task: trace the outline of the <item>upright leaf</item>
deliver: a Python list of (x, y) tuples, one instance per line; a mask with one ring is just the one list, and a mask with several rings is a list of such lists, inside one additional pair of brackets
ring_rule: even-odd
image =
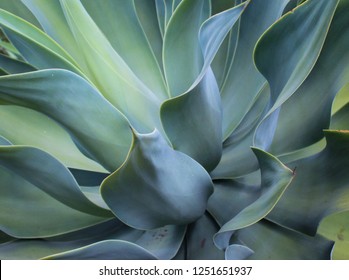
[(278, 23), (273, 25), (261, 38), (256, 46), (254, 57), (257, 68), (264, 76), (268, 80), (271, 91), (271, 108), (257, 129), (255, 137), (255, 145), (267, 149), (271, 143), (275, 130), (280, 106), (296, 91), (306, 78), (314, 66), (322, 48), (332, 19), (338, 3), (338, 1), (331, 1), (323, 0), (317, 1), (309, 0), (281, 18)]

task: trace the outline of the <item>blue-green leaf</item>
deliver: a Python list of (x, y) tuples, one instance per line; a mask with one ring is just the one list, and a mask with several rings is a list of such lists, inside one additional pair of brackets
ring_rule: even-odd
[(349, 210), (349, 192), (347, 187), (349, 183), (349, 178), (347, 170), (347, 166), (349, 166), (349, 131), (325, 131), (327, 144), (324, 150), (314, 155), (288, 163), (291, 168), (296, 168), (296, 175), (290, 188), (288, 188), (276, 206), (267, 218), (278, 223), (310, 235), (314, 235), (321, 220), (328, 215), (335, 213)]
[(329, 259), (330, 257), (333, 246), (333, 242), (324, 238), (319, 235), (311, 237), (263, 220), (249, 227), (239, 230), (235, 234), (234, 239), (239, 240), (239, 244), (242, 243), (254, 252), (248, 259), (259, 260), (314, 260)]
[(194, 221), (204, 213), (208, 198), (212, 192), (212, 184), (211, 179), (204, 169), (197, 162), (185, 155), (170, 148), (157, 130), (150, 134), (139, 134), (134, 131), (134, 139), (132, 147), (127, 159), (123, 165), (103, 182), (101, 189), (102, 197), (117, 217), (125, 223), (133, 227), (141, 229), (152, 229), (171, 224), (186, 224)]
[(232, 61), (227, 62), (229, 66), (221, 90), (223, 110), (223, 134), (225, 139), (234, 131), (251, 107), (255, 100), (255, 98), (264, 87), (266, 82), (264, 77), (256, 70), (253, 58), (253, 53), (255, 45), (260, 37), (282, 14), (282, 12), (289, 0), (272, 1), (258, 0), (249, 1), (240, 19), (240, 25), (236, 50), (234, 56), (231, 56)]
[(230, 238), (234, 232), (236, 230), (247, 227), (257, 222), (266, 216), (275, 206), (293, 178), (293, 172), (285, 166), (275, 157), (261, 150), (254, 148), (254, 152), (258, 159), (261, 170), (261, 185), (262, 191), (260, 197), (240, 212), (229, 221), (221, 227), (220, 231), (214, 237), (215, 244), (220, 248), (226, 248), (229, 244)]
[(185, 153), (197, 161), (210, 172), (218, 163), (220, 159), (222, 151), (222, 137), (221, 126), (222, 118), (221, 113), (220, 94), (215, 79), (211, 70), (209, 70), (200, 83), (192, 90), (188, 93), (169, 100), (164, 103), (161, 108), (161, 119), (166, 133), (172, 144), (175, 149)]
[(141, 247), (133, 243), (125, 241), (115, 240), (104, 240), (84, 247), (62, 253), (49, 256), (43, 259), (57, 260), (61, 259), (68, 260), (156, 260), (157, 258), (149, 252)]
[(285, 15), (265, 33), (257, 43), (254, 55), (255, 62), (258, 69), (269, 82), (271, 93), (271, 108), (257, 129), (254, 141), (256, 146), (266, 149), (270, 146), (276, 128), (279, 111), (280, 106), (288, 99), (289, 99), (305, 80), (314, 66), (318, 58), (326, 37), (332, 19), (338, 3), (338, 1), (316, 0), (309, 0), (304, 3), (291, 12)]

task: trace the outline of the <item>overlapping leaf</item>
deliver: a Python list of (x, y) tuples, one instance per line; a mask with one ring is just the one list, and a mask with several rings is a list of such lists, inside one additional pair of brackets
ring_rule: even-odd
[(114, 170), (120, 166), (126, 157), (131, 141), (131, 133), (127, 120), (90, 85), (84, 80), (78, 76), (65, 70), (43, 70), (26, 74), (13, 75), (0, 78), (0, 100), (4, 100), (11, 103), (33, 109), (43, 113), (52, 118), (63, 126), (70, 134), (75, 142), (84, 154), (100, 163), (107, 169)]
[(133, 227), (141, 229), (152, 229), (170, 224), (188, 224), (199, 218), (205, 211), (208, 198), (212, 192), (212, 183), (208, 173), (195, 161), (186, 155), (171, 149), (157, 130), (150, 134), (139, 134), (134, 131), (134, 138), (132, 147), (127, 159), (123, 165), (103, 182), (101, 189), (102, 197), (117, 217), (125, 223)]

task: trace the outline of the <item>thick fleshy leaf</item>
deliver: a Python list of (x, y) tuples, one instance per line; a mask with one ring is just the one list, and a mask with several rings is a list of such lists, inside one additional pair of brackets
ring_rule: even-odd
[(207, 208), (210, 213), (215, 219), (221, 227), (222, 226), (229, 221), (245, 208), (249, 206), (261, 196), (261, 188), (260, 184), (257, 185), (244, 183), (233, 180), (214, 180), (214, 191), (209, 199)]
[(35, 16), (42, 26), (42, 27), (46, 34), (55, 40), (65, 51), (71, 55), (82, 70), (86, 73), (88, 73), (87, 69), (88, 70), (82, 54), (78, 47), (78, 46), (70, 29), (62, 9), (61, 6), (60, 1), (30, 0), (21, 0), (26, 6)]
[(330, 128), (335, 130), (339, 129), (337, 130), (349, 129), (349, 103), (348, 103), (344, 106), (333, 115), (331, 119)]
[(167, 91), (163, 75), (140, 23), (138, 19), (133, 1), (115, 0), (109, 0), (103, 1), (103, 6), (97, 1), (83, 0), (82, 3), (86, 10), (102, 32), (107, 38), (116, 52), (122, 57), (125, 62), (139, 79), (143, 81), (146, 86), (162, 100), (168, 97)]
[(26, 7), (22, 2), (23, 1), (1, 1), (0, 4), (0, 8), (4, 10), (8, 11), (24, 19), (34, 25), (40, 28), (40, 24), (39, 23), (35, 17)]
[(170, 259), (176, 254), (182, 242), (186, 226), (168, 226), (150, 231), (142, 231), (129, 228), (116, 219), (108, 221), (81, 230), (53, 237), (42, 239), (29, 239), (13, 240), (13, 238), (4, 236), (2, 244), (0, 244), (0, 259), (37, 259), (47, 257), (54, 254), (62, 253), (90, 245), (105, 240), (119, 240), (131, 242), (147, 250), (159, 259)]
[(156, 260), (157, 258), (149, 252), (136, 244), (125, 241), (115, 240), (107, 240), (99, 242), (81, 248), (69, 251), (59, 254), (49, 256), (43, 259), (58, 260), (62, 259), (67, 260)]
[(75, 72), (81, 74), (74, 61), (58, 44), (38, 28), (6, 11), (0, 9), (0, 26), (1, 26), (12, 43), (26, 60), (35, 67), (40, 69), (47, 68), (61, 68), (70, 70)]
[(164, 103), (161, 108), (161, 119), (166, 133), (174, 149), (178, 150), (185, 153), (197, 161), (210, 172), (218, 163), (220, 159), (222, 151), (222, 135), (221, 128), (222, 118), (221, 114), (220, 93), (214, 75), (210, 69), (201, 82), (192, 90), (188, 93), (169, 100)]
[(71, 250), (97, 242), (101, 241), (105, 239), (116, 238), (120, 235), (123, 235), (123, 231), (124, 225), (116, 219), (114, 219), (79, 230), (69, 233), (47, 238), (37, 239), (13, 239), (6, 243), (0, 245), (0, 259), (18, 260), (23, 259), (23, 260), (38, 259), (51, 255)]
[(219, 229), (219, 227), (217, 224), (207, 212), (202, 217), (189, 226), (187, 236), (186, 244), (187, 248), (186, 253), (186, 258), (192, 260), (224, 260), (224, 251), (220, 250), (214, 245), (212, 237)]
[[(199, 36), (200, 46), (203, 56), (203, 65), (199, 74), (187, 92), (169, 100), (164, 103), (161, 108), (161, 119), (166, 133), (174, 148), (179, 150), (189, 155), (210, 171), (217, 165), (221, 157), (222, 149), (221, 150), (222, 136), (221, 126), (222, 122), (221, 103), (219, 89), (215, 78), (209, 66), (223, 41), (229, 31), (238, 19), (245, 6), (241, 5), (235, 8), (225, 11), (205, 21), (199, 31)], [(210, 137), (207, 136), (207, 131), (210, 131)], [(220, 32), (214, 32), (214, 30), (220, 30)], [(207, 151), (202, 154), (202, 150)]]
[[(331, 107), (334, 96), (338, 93), (341, 97), (335, 99), (334, 110), (336, 111), (345, 104), (345, 100), (349, 101), (348, 86), (344, 86), (349, 82), (349, 21), (347, 15), (349, 12), (349, 3), (346, 1), (341, 1), (337, 8), (328, 33), (325, 43), (318, 59), (311, 73), (298, 90), (282, 106), (275, 135), (270, 151), (277, 155), (310, 145), (318, 141), (324, 137), (323, 129), (327, 129), (330, 125)], [(306, 126), (308, 129), (301, 129)], [(322, 102), (313, 102), (317, 100)]]
[(61, 203), (36, 187), (15, 174), (0, 167), (0, 229), (9, 235), (20, 238), (35, 238), (51, 236), (73, 231), (100, 223), (107, 219), (91, 215), (75, 210)]
[(347, 171), (349, 164), (349, 131), (325, 131), (327, 144), (324, 150), (310, 157), (301, 159), (287, 164), (292, 168), (296, 168), (296, 175), (291, 187), (287, 189), (285, 193), (271, 213), (266, 217), (269, 219), (278, 223), (307, 234), (314, 235), (321, 220), (325, 217), (330, 214), (349, 210), (349, 192), (348, 188), (349, 180), (349, 175)]
[(210, 6), (208, 0), (183, 0), (172, 16), (167, 28), (164, 39), (163, 58), (165, 74), (169, 89), (170, 95), (173, 97), (180, 95), (189, 89), (201, 71), (203, 64), (203, 59), (201, 47), (198, 38), (199, 31), (202, 24), (210, 15)]
[(314, 66), (322, 48), (332, 19), (338, 3), (338, 1), (316, 0), (309, 0), (304, 3), (291, 12), (285, 15), (263, 35), (256, 46), (254, 57), (255, 63), (258, 69), (269, 82), (271, 93), (271, 108), (257, 129), (254, 142), (256, 146), (266, 149), (270, 146), (276, 128), (279, 111), (279, 107), (295, 92), (306, 78)]
[(258, 169), (258, 162), (253, 152), (250, 148), (253, 144), (254, 132), (259, 122), (265, 114), (269, 100), (269, 87), (265, 86), (257, 96), (248, 112), (234, 131), (223, 143), (223, 150), (221, 159), (217, 167), (211, 172), (211, 176), (216, 179), (219, 178), (237, 178), (254, 171)]
[(6, 56), (2, 55), (0, 55), (0, 68), (10, 74), (14, 74), (19, 73), (28, 72), (36, 70), (34, 67), (28, 64), (18, 60), (10, 58)]
[(161, 130), (160, 120), (158, 114), (160, 103), (159, 99), (135, 74), (119, 54), (115, 51), (110, 43), (84, 8), (79, 0), (61, 0), (60, 3), (67, 22), (87, 67), (86, 73), (89, 78), (105, 97), (127, 117), (133, 127), (139, 131), (145, 133), (152, 131), (155, 127)]
[(70, 134), (79, 148), (84, 154), (100, 163), (107, 169), (114, 170), (120, 166), (126, 157), (131, 141), (131, 133), (127, 120), (90, 85), (80, 77), (73, 73), (65, 70), (44, 70), (25, 74), (13, 75), (0, 78), (0, 100), (4, 100), (11, 103), (40, 111), (53, 119), (62, 125)]
[(346, 212), (338, 213), (327, 217), (323, 220), (319, 226), (318, 233), (331, 240), (335, 240), (335, 245), (332, 254), (332, 259), (336, 259), (347, 260), (349, 259), (349, 213), (347, 210)]
[(4, 145), (3, 146), (7, 145), (11, 145), (12, 143), (4, 137), (0, 135), (0, 145)]
[(74, 209), (97, 216), (108, 217), (112, 216), (110, 212), (98, 207), (89, 200), (83, 194), (71, 173), (56, 159), (47, 153), (36, 148), (24, 146), (0, 146), (0, 165), (11, 171), (37, 187), (62, 203)]
[(159, 259), (166, 260), (172, 259), (177, 253), (183, 241), (186, 231), (186, 226), (176, 226), (171, 225), (153, 230), (145, 231), (140, 238), (139, 238), (133, 242), (142, 247), (150, 252)]
[(271, 1), (259, 0), (255, 0), (249, 2), (241, 16), (238, 40), (238, 44), (233, 56), (231, 56), (232, 61), (227, 62), (229, 66), (221, 90), (223, 110), (223, 133), (225, 139), (234, 131), (246, 114), (254, 102), (256, 97), (265, 85), (265, 78), (256, 70), (253, 58), (253, 53), (255, 45), (257, 41), (263, 33), (268, 28), (281, 16), (284, 9), (289, 0)]
[(202, 166), (189, 157), (170, 148), (159, 132), (155, 130), (152, 134), (139, 134), (134, 131), (134, 139), (132, 147), (127, 159), (123, 165), (103, 182), (101, 189), (102, 196), (110, 208), (119, 219), (130, 226), (141, 229), (152, 229), (170, 224), (187, 224), (194, 221), (204, 213), (208, 198), (212, 192), (212, 184), (211, 179)]
[(254, 148), (254, 152), (258, 159), (261, 170), (261, 183), (262, 191), (260, 197), (240, 212), (229, 221), (221, 227), (220, 231), (214, 237), (215, 244), (220, 248), (226, 248), (229, 244), (230, 237), (236, 230), (247, 227), (257, 222), (266, 216), (275, 206), (293, 178), (293, 172), (285, 166), (275, 157), (261, 150)]
[(225, 259), (230, 260), (242, 260), (246, 259), (255, 253), (255, 252), (246, 246), (237, 244), (233, 244), (233, 245), (228, 246), (226, 250), (225, 251)]
[(264, 220), (263, 220), (249, 227), (237, 231), (234, 237), (254, 251), (254, 253), (247, 259), (261, 260), (259, 259), (268, 260), (307, 260), (330, 259), (331, 253), (333, 246), (333, 242), (326, 239), (318, 235), (314, 237), (310, 237), (269, 222)]
[[(105, 172), (105, 169), (95, 162), (85, 156), (79, 151), (69, 135), (61, 126), (47, 116), (33, 110), (23, 107), (8, 105), (4, 106), (0, 106), (0, 119), (2, 120), (0, 128), (0, 134), (4, 136), (11, 141), (14, 145), (27, 145), (36, 147), (49, 153), (58, 159), (66, 166), (76, 168), (96, 171)], [(23, 120), (31, 120), (29, 122)]]
[(156, 4), (155, 1), (134, 0), (135, 7), (137, 14), (139, 20), (142, 26), (142, 28), (146, 36), (151, 48), (153, 53), (157, 60), (158, 65), (160, 66), (163, 74), (162, 50), (163, 43), (163, 39), (157, 18)]

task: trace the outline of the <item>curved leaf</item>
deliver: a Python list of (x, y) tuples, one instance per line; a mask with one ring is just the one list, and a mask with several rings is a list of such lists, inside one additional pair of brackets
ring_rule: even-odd
[[(276, 127), (276, 122), (279, 113), (278, 109), (300, 86), (313, 68), (322, 48), (338, 3), (338, 1), (333, 1), (321, 0), (319, 1), (309, 0), (284, 16), (266, 32), (263, 35), (256, 45), (254, 56), (255, 63), (258, 69), (268, 81), (271, 91), (271, 108), (257, 129), (254, 141), (256, 146), (266, 149), (270, 146)], [(267, 138), (265, 132), (267, 128), (269, 130)]]
[(92, 215), (105, 217), (112, 216), (110, 212), (99, 207), (86, 198), (83, 194), (69, 170), (63, 166), (60, 162), (50, 155), (43, 151), (32, 147), (20, 146), (0, 146), (0, 165), (11, 171), (37, 187), (62, 203), (72, 208)]
[(248, 112), (234, 131), (223, 143), (223, 150), (221, 160), (215, 169), (211, 172), (211, 176), (216, 179), (219, 178), (237, 178), (254, 171), (258, 169), (258, 162), (253, 152), (250, 148), (253, 144), (253, 139), (255, 130), (262, 117), (265, 115), (269, 99), (269, 87), (267, 85), (261, 89)]
[(131, 141), (131, 133), (127, 120), (90, 85), (80, 77), (66, 70), (44, 70), (25, 74), (13, 75), (0, 78), (0, 100), (4, 100), (11, 103), (33, 109), (43, 113), (52, 118), (62, 125), (70, 134), (79, 148), (84, 154), (100, 163), (107, 169), (114, 170), (120, 166), (126, 157)]
[(289, 0), (271, 1), (259, 0), (249, 1), (240, 19), (240, 25), (236, 50), (234, 56), (231, 56), (232, 61), (228, 62), (229, 68), (224, 79), (224, 82), (221, 88), (221, 92), (223, 109), (223, 134), (225, 139), (234, 131), (246, 114), (254, 102), (256, 97), (263, 87), (265, 87), (266, 79), (256, 70), (253, 58), (253, 53), (256, 42), (260, 37), (282, 14), (284, 8)]
[(320, 224), (318, 229), (318, 233), (331, 240), (335, 240), (335, 245), (332, 254), (332, 259), (336, 259), (347, 260), (349, 259), (349, 212), (347, 211), (345, 212), (337, 213), (329, 216), (323, 219)]
[(203, 58), (199, 41), (198, 36), (201, 24), (210, 16), (210, 6), (208, 0), (183, 0), (177, 8), (168, 24), (164, 37), (163, 58), (165, 75), (168, 85), (170, 94), (173, 97), (180, 95), (189, 89), (201, 71), (203, 64)]
[(285, 166), (275, 157), (261, 150), (254, 148), (254, 152), (258, 159), (261, 170), (262, 182), (261, 180), (262, 193), (258, 199), (245, 208), (228, 222), (222, 226), (220, 230), (214, 237), (215, 244), (220, 248), (226, 248), (231, 237), (235, 230), (247, 227), (255, 223), (265, 217), (274, 207), (290, 183), (293, 177), (292, 171)]
[(54, 41), (42, 31), (29, 23), (4, 10), (0, 10), (0, 25), (4, 30), (6, 34), (12, 43), (26, 60), (35, 67), (40, 69), (47, 68), (61, 68), (70, 70), (75, 72), (81, 74), (73, 59)]
[(61, 0), (60, 2), (64, 15), (82, 56), (87, 67), (86, 73), (89, 78), (105, 97), (127, 117), (132, 126), (139, 131), (146, 133), (152, 131), (155, 127), (161, 130), (160, 120), (158, 114), (160, 103), (159, 99), (134, 73), (119, 54), (115, 51), (110, 43), (84, 8), (79, 0)]
[(141, 229), (152, 229), (166, 225), (173, 224), (186, 224), (194, 221), (204, 213), (207, 201), (212, 192), (212, 183), (210, 177), (206, 172), (199, 164), (189, 157), (170, 148), (156, 129), (153, 133), (144, 135), (134, 132), (134, 139), (132, 147), (127, 159), (123, 165), (103, 182), (101, 189), (102, 197), (117, 217), (125, 223), (133, 227)]
[[(323, 129), (329, 128), (332, 102), (338, 92), (339, 98), (335, 98), (334, 111), (345, 105), (345, 96), (348, 96), (348, 86), (345, 86), (349, 81), (349, 21), (347, 15), (349, 12), (349, 3), (346, 1), (341, 1), (338, 5), (322, 50), (318, 59), (312, 71), (304, 82), (296, 92), (282, 106), (275, 135), (269, 151), (277, 155), (310, 145), (318, 141), (324, 137)], [(302, 128), (307, 126), (307, 130)]]
[(73, 209), (59, 202), (27, 181), (13, 173), (6, 170), (0, 167), (0, 230), (12, 236), (19, 238), (37, 238), (57, 235), (73, 231), (103, 222), (106, 218), (86, 214), (82, 212)]
[(121, 57), (139, 79), (143, 81), (146, 86), (162, 100), (168, 97), (167, 91), (163, 75), (151, 48), (147, 38), (138, 19), (133, 1), (115, 0), (111, 0), (103, 1), (103, 5), (95, 1), (83, 0), (82, 3), (89, 14), (111, 44), (114, 49)]
[(6, 56), (2, 55), (0, 55), (0, 68), (10, 74), (14, 74), (26, 72), (34, 71), (37, 69), (32, 66), (28, 64), (18, 60), (10, 58)]
[(246, 246), (241, 245), (237, 244), (233, 244), (233, 245), (228, 246), (225, 252), (225, 258), (228, 260), (243, 260), (249, 257), (254, 254), (254, 251), (249, 248)]
[[(196, 160), (210, 172), (218, 163), (222, 153), (221, 145), (222, 141), (222, 133), (221, 129), (222, 119), (220, 95), (216, 80), (209, 66), (228, 32), (238, 19), (243, 10), (245, 5), (240, 6), (230, 9), (212, 17), (205, 21), (199, 31), (199, 35), (200, 46), (203, 56), (203, 65), (200, 72), (187, 92), (164, 102), (161, 108), (161, 118), (164, 129), (174, 148), (179, 150), (187, 154)], [(207, 131), (210, 131), (210, 137), (207, 136)], [(219, 30), (219, 32), (214, 32), (214, 30)], [(202, 153), (203, 149), (207, 152)]]
[(157, 60), (157, 62), (161, 69), (162, 73), (164, 73), (163, 69), (162, 54), (163, 39), (157, 18), (156, 4), (155, 1), (134, 0), (135, 7), (139, 21), (140, 21), (143, 30), (151, 47), (153, 53)]
[(156, 260), (156, 257), (141, 247), (135, 244), (126, 241), (114, 240), (104, 240), (106, 241), (101, 241), (88, 246), (58, 254), (53, 255), (43, 258), (44, 259), (57, 260), (61, 259), (68, 260)]
[(89, 227), (69, 233), (47, 238), (39, 239), (13, 239), (6, 243), (0, 245), (0, 259), (19, 260), (24, 260), (39, 259), (51, 255), (74, 249), (107, 239), (111, 238), (115, 238), (120, 234), (122, 235), (124, 225), (116, 219), (112, 219)]
[(269, 219), (283, 225), (310, 235), (314, 235), (321, 220), (329, 214), (345, 211), (349, 210), (349, 192), (347, 187), (349, 183), (349, 178), (347, 170), (349, 163), (349, 131), (325, 131), (327, 144), (324, 150), (310, 157), (303, 158), (287, 164), (292, 168), (296, 168), (296, 175), (291, 187), (287, 190), (271, 213), (266, 217)]
[(196, 221), (189, 226), (187, 235), (186, 246), (187, 246), (186, 253), (186, 259), (193, 260), (224, 260), (224, 251), (220, 250), (214, 245), (212, 237), (219, 229), (219, 227), (217, 224), (208, 213), (206, 213)]
[(138, 245), (147, 250), (159, 259), (164, 260), (168, 260), (173, 258), (177, 253), (183, 241), (186, 231), (186, 226), (175, 226), (171, 225), (160, 228), (143, 232), (141, 237), (134, 241)]
[[(210, 172), (218, 163), (220, 159), (222, 151), (222, 139), (221, 124), (222, 120), (221, 113), (220, 94), (215, 79), (211, 70), (209, 70), (200, 83), (192, 90), (188, 93), (166, 101), (161, 107), (161, 119), (166, 133), (172, 144), (175, 149), (185, 153), (197, 161)], [(204, 149), (205, 153), (202, 152)]]
[[(48, 117), (36, 111), (23, 107), (9, 105), (4, 106), (0, 106), (0, 119), (2, 120), (0, 128), (0, 134), (4, 136), (8, 139), (15, 145), (23, 145), (34, 146), (49, 153), (62, 162), (66, 166), (75, 168), (105, 172), (104, 168), (94, 161), (84, 156), (78, 149), (67, 132), (57, 123)], [(23, 120), (31, 120), (29, 122)]]
[(333, 246), (333, 242), (326, 239), (318, 235), (314, 237), (310, 237), (269, 222), (264, 220), (263, 220), (249, 227), (237, 231), (234, 237), (254, 251), (254, 253), (247, 259), (260, 260), (260, 259), (267, 260), (314, 260), (329, 259)]

